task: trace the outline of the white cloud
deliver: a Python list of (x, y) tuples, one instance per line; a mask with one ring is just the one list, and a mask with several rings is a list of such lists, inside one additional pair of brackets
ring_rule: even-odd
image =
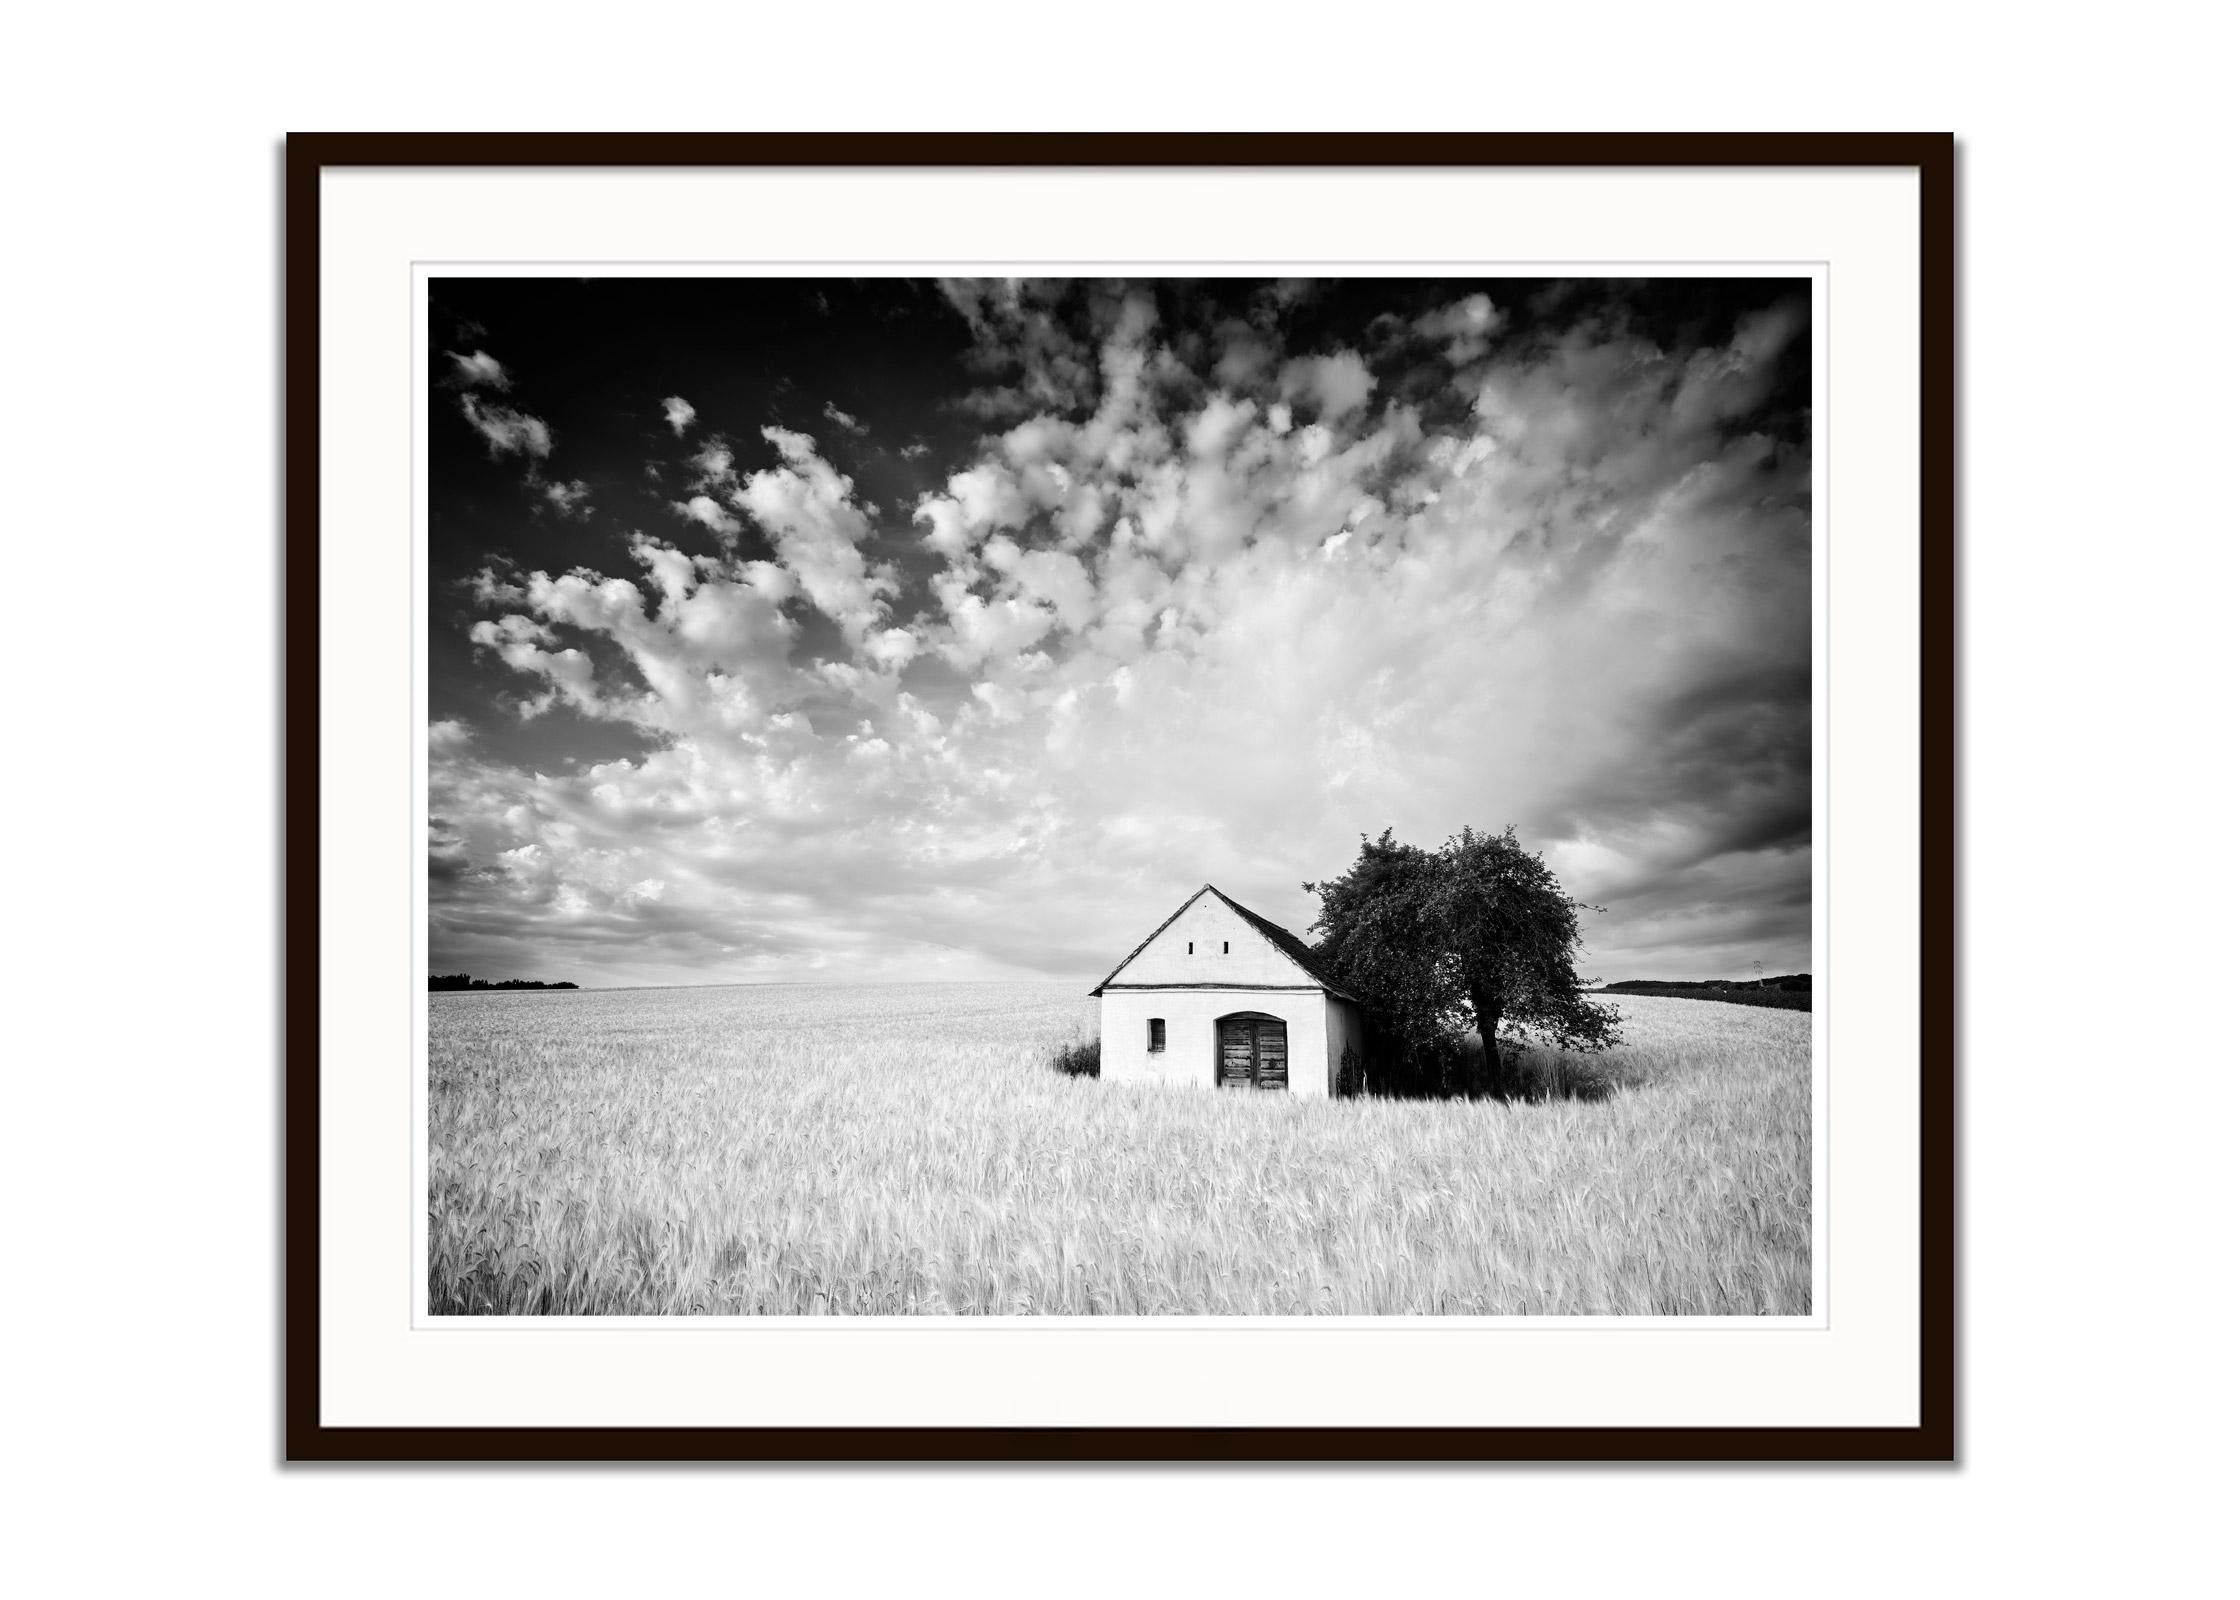
[(588, 520), (591, 509), (588, 503), (589, 491), (585, 483), (581, 479), (565, 482), (547, 482), (543, 487), (543, 494), (547, 503), (563, 516), (581, 520)]
[(584, 651), (573, 646), (554, 650), (545, 647), (559, 643), (553, 631), (527, 616), (511, 615), (495, 620), (475, 623), (469, 636), (476, 645), (493, 652), (517, 672), (543, 679), (550, 686), (545, 694), (521, 705), (523, 717), (538, 715), (561, 698), (588, 715), (602, 715), (604, 707), (595, 685), (594, 663)]
[(512, 381), (501, 363), (484, 351), (479, 349), (465, 355), (456, 352), (445, 352), (453, 365), (452, 376), (454, 381), (464, 387), (482, 386), (501, 391), (510, 389)]
[(467, 582), (469, 590), (478, 604), (485, 607), (504, 604), (519, 604), (526, 598), (525, 591), (509, 577), (501, 574), (492, 567), (486, 566), (473, 575)]
[(948, 623), (946, 635), (937, 640), (937, 647), (953, 666), (966, 670), (995, 657), (1014, 655), (1038, 643), (1058, 622), (1053, 610), (1015, 591), (992, 598), (974, 593), (962, 579), (952, 574), (934, 580)]
[(742, 524), (711, 497), (705, 494), (697, 494), (684, 501), (671, 503), (671, 508), (680, 515), (714, 532), (729, 547), (742, 530)]
[(1377, 382), (1360, 355), (1350, 350), (1335, 354), (1302, 358), (1286, 363), (1281, 372), (1281, 390), (1287, 399), (1309, 398), (1317, 407), (1319, 416), (1324, 423), (1340, 423), (1364, 408)]
[(1074, 556), (1058, 551), (1034, 550), (1007, 560), (1001, 570), (1023, 596), (1048, 607), (1065, 629), (1077, 632), (1087, 627), (1098, 612), (1094, 582), (1086, 568)]
[(862, 436), (867, 431), (866, 426), (854, 416), (828, 401), (824, 405), (822, 414), (850, 434)]
[[(690, 556), (657, 540), (638, 538), (630, 549), (651, 583), (651, 594), (631, 580), (581, 572), (527, 575), (516, 591), (525, 610), (476, 623), (469, 636), (520, 673), (545, 680), (549, 693), (526, 704), (525, 714), (536, 715), (560, 699), (590, 718), (622, 722), (679, 738), (732, 737), (799, 698), (802, 687), (788, 657), (799, 630), (782, 609), (798, 592), (790, 576), (768, 562)], [(601, 682), (590, 652), (563, 644), (562, 629), (608, 642), (629, 665), (628, 678)]]
[(914, 520), (924, 523), (927, 528), (923, 541), (928, 547), (953, 560), (964, 557), (970, 549), (972, 533), (962, 508), (955, 500), (945, 496), (929, 495), (921, 498), (913, 514)]
[(779, 450), (782, 466), (754, 473), (731, 498), (771, 536), (779, 560), (794, 576), (811, 602), (840, 625), (850, 640), (860, 643), (867, 631), (884, 620), (885, 599), (899, 590), (892, 572), (868, 565), (858, 548), (872, 530), (865, 512), (854, 500), (852, 480), (836, 471), (817, 454), (813, 438), (772, 426), (762, 436)]
[(462, 413), (484, 438), (493, 457), (518, 453), (537, 459), (547, 457), (553, 448), (553, 435), (547, 424), (535, 416), (503, 406), (487, 404), (470, 392), (460, 396)]
[(1501, 324), (1501, 314), (1487, 294), (1478, 293), (1419, 318), (1414, 324), (1415, 331), (1426, 338), (1447, 340), (1444, 354), (1449, 362), (1458, 367), (1480, 359), (1490, 348), (1492, 336)]
[(873, 635), (865, 643), (865, 655), (880, 669), (889, 672), (898, 672), (914, 658), (921, 645), (917, 635), (905, 628), (890, 628)]
[(693, 470), (692, 487), (706, 489), (722, 489), (732, 481), (735, 458), (732, 450), (720, 440), (711, 440), (689, 459)]
[(697, 416), (696, 409), (684, 397), (672, 395), (661, 401), (665, 420), (675, 436), (681, 438)]

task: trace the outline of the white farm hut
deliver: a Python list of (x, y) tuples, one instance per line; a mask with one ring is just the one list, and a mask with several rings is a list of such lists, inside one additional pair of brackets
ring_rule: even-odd
[(1101, 1075), (1105, 1080), (1272, 1090), (1317, 1097), (1338, 1093), (1346, 1069), (1356, 1070), (1365, 1045), (1360, 1005), (1326, 979), (1307, 946), (1293, 934), (1242, 906), (1209, 884), (1198, 890), (1090, 992), (1101, 1000)]

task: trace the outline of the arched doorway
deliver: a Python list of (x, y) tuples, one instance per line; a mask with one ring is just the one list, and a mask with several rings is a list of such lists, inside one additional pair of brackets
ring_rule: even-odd
[(1263, 1013), (1245, 1012), (1217, 1018), (1216, 1084), (1220, 1087), (1288, 1091), (1287, 1025), (1280, 1019)]

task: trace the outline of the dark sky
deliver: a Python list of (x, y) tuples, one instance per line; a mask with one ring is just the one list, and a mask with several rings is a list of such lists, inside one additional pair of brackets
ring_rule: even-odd
[(1809, 968), (1810, 724), (1809, 296), (1802, 280), (1217, 280), (1184, 282), (448, 278), (430, 286), (431, 964), (438, 970), (606, 983), (1098, 974), (1203, 881), (1300, 930), (1314, 911), (1299, 883), (1343, 871), (1363, 831), (1434, 845), (1464, 825), (1517, 827), (1593, 903), (1587, 971), (1607, 979)]

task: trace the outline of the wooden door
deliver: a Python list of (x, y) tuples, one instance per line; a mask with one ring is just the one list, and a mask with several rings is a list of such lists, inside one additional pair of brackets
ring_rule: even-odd
[(1224, 1088), (1254, 1088), (1283, 1091), (1288, 1090), (1287, 1027), (1281, 1020), (1261, 1017), (1223, 1018), (1219, 1024), (1217, 1083)]
[(1224, 1019), (1219, 1026), (1217, 1081), (1221, 1088), (1250, 1088), (1255, 1080), (1255, 1029), (1252, 1019)]
[(1288, 1091), (1287, 1036), (1286, 1025), (1280, 1021), (1260, 1021), (1255, 1027), (1257, 1049), (1254, 1081), (1257, 1088), (1264, 1090)]

